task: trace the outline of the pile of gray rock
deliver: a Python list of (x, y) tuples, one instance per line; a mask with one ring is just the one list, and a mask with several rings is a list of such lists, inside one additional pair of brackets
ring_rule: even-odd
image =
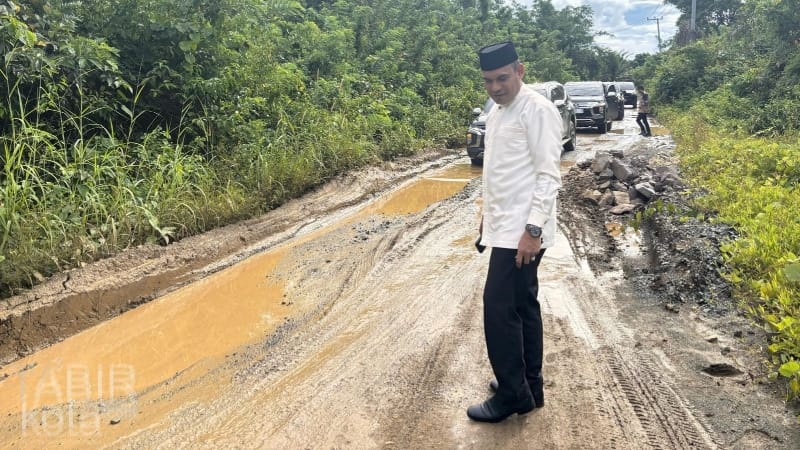
[(581, 196), (584, 200), (595, 206), (612, 214), (619, 215), (627, 214), (648, 203), (666, 190), (673, 188), (681, 188), (683, 185), (675, 168), (670, 166), (650, 167), (646, 162), (638, 161), (625, 162), (623, 151), (611, 151), (597, 154), (594, 159), (578, 161), (577, 166), (583, 170), (590, 170), (594, 175), (594, 185), (583, 192)]

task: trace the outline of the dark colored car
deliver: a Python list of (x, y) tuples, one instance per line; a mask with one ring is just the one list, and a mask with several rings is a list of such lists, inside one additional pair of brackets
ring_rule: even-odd
[(468, 129), (467, 136), (467, 152), (473, 165), (481, 165), (483, 160), (484, 148), (484, 141), (486, 130), (485, 124), (487, 115), (495, 103), (490, 97), (482, 107), (475, 108), (472, 113), (474, 118)]
[(622, 81), (618, 83), (619, 88), (622, 92), (624, 97), (624, 105), (630, 105), (636, 108), (637, 102), (637, 95), (634, 83), (629, 81)]
[(617, 105), (616, 109), (618, 112), (615, 120), (624, 120), (624, 96), (618, 82), (603, 82), (608, 92), (615, 92), (615, 97), (613, 100), (609, 95), (609, 102), (615, 101)]
[[(575, 108), (564, 88), (560, 83), (552, 81), (542, 83), (528, 84), (534, 90), (552, 101), (559, 111), (563, 121), (562, 130), (562, 143), (564, 151), (573, 151), (576, 146), (576, 133), (577, 123), (575, 115)], [(483, 165), (484, 141), (486, 130), (485, 124), (487, 115), (495, 103), (490, 97), (482, 108), (478, 107), (473, 110), (474, 119), (470, 125), (467, 134), (467, 153), (473, 165)]]
[(619, 113), (619, 106), (615, 89), (609, 92), (608, 86), (599, 81), (583, 81), (579, 82), (568, 82), (563, 85), (576, 107), (576, 117), (578, 127), (596, 127), (601, 134), (611, 130), (613, 120), (617, 120)]

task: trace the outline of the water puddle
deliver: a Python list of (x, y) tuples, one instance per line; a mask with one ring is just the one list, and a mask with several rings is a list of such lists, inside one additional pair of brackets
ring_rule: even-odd
[(614, 237), (619, 247), (626, 256), (635, 256), (641, 254), (641, 237), (634, 227), (617, 222), (608, 222), (604, 224), (606, 229), (610, 236)]
[(176, 291), (92, 328), (3, 368), (9, 377), (0, 384), (0, 413), (15, 412), (24, 404), (29, 409), (77, 400), (94, 400), (113, 397), (117, 394), (128, 395), (169, 378), (205, 358), (221, 356), (244, 343), (251, 342), (276, 326), (286, 315), (286, 309), (281, 303), (283, 290), (282, 283), (271, 282), (263, 275), (271, 273), (286, 252), (284, 248), (265, 254)]
[(572, 291), (563, 289), (563, 286), (573, 285), (578, 280), (587, 280), (588, 285), (595, 285), (593, 273), (585, 259), (576, 257), (566, 236), (559, 230), (556, 235), (554, 245), (547, 249), (539, 269), (539, 299), (541, 303), (543, 313), (567, 320), (576, 337), (584, 339), (591, 348), (598, 348), (598, 340), (592, 331)]
[(458, 179), (434, 179), (423, 179), (400, 189), (388, 198), (366, 209), (363, 213), (370, 214), (378, 213), (388, 216), (405, 215), (420, 212), (433, 203), (450, 197), (462, 189), (468, 180)]
[[(354, 219), (349, 219), (302, 236), (132, 310), (0, 369), (0, 414), (5, 415), (55, 405), (132, 395), (171, 378), (204, 361), (224, 356), (241, 346), (261, 339), (289, 316), (309, 309), (314, 305), (294, 303), (291, 310), (284, 295), (284, 284), (292, 280), (281, 279), (276, 270), (293, 247), (317, 238)], [(362, 218), (371, 214), (400, 215), (417, 213), (432, 204), (450, 197), (462, 189), (471, 180), (481, 175), (481, 168), (461, 163), (444, 169), (427, 178), (420, 178), (375, 201), (355, 214)]]
[(604, 224), (607, 231), (611, 236), (618, 237), (622, 233), (624, 229), (624, 225), (618, 222), (609, 222)]
[(643, 254), (641, 241), (642, 237), (640, 233), (635, 230), (634, 228), (629, 226), (624, 229), (620, 236), (618, 236), (618, 240), (621, 244), (619, 247), (621, 248), (624, 255), (628, 257), (638, 257)]
[(377, 202), (364, 210), (365, 215), (377, 213), (389, 216), (404, 215), (420, 212), (430, 205), (450, 197), (462, 189), (472, 179), (481, 175), (483, 169), (467, 164), (459, 164), (431, 177), (425, 178), (401, 188), (385, 199)]

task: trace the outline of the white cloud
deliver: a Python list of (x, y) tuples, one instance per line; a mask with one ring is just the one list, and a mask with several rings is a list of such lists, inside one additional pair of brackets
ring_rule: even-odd
[[(656, 53), (658, 49), (658, 39), (659, 31), (663, 43), (672, 38), (678, 29), (676, 23), (680, 13), (674, 6), (659, 0), (551, 0), (554, 7), (559, 10), (567, 6), (575, 6), (588, 5), (593, 9), (594, 32), (607, 32), (612, 36), (597, 36), (594, 41), (602, 46), (625, 54), (630, 58), (640, 53)], [(530, 5), (530, 0), (518, 0), (521, 4)], [(659, 18), (658, 22), (649, 19)]]

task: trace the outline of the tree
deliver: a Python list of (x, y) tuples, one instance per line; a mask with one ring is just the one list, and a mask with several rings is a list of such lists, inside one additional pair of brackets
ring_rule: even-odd
[[(695, 2), (696, 9), (695, 14), (695, 30), (698, 36), (702, 36), (711, 33), (718, 32), (721, 27), (730, 25), (736, 21), (739, 10), (744, 3), (740, 0), (703, 0)], [(690, 34), (690, 28), (692, 0), (664, 0), (668, 3), (677, 7), (682, 13), (677, 22), (679, 30), (674, 39), (674, 42), (683, 45), (691, 41), (693, 38)]]

